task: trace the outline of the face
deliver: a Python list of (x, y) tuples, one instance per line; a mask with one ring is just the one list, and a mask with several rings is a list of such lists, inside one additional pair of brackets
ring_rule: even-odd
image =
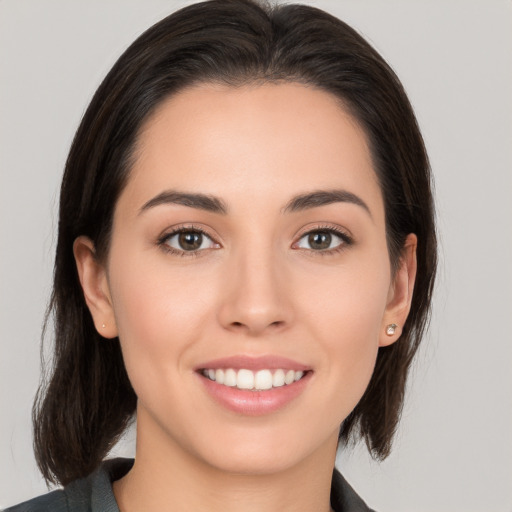
[[(145, 124), (138, 140), (135, 163), (115, 210), (109, 260), (96, 273), (94, 290), (88, 292), (87, 271), (81, 273), (88, 303), (99, 331), (108, 337), (119, 335), (127, 371), (138, 398), (138, 453), (179, 453), (198, 463), (226, 471), (262, 473), (279, 471), (328, 452), (333, 458), (340, 424), (358, 403), (371, 377), (379, 346), (396, 341), (385, 334), (386, 324), (397, 323), (403, 295), (392, 279), (386, 241), (383, 201), (363, 131), (330, 94), (292, 83), (235, 88), (207, 85), (190, 88), (167, 100)], [(75, 249), (81, 270), (80, 251)]]

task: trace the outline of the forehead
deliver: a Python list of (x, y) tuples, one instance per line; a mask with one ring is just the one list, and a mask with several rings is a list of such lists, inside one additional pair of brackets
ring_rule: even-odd
[(336, 97), (321, 90), (294, 83), (282, 83), (235, 87), (207, 84), (188, 88), (164, 101), (142, 127), (136, 145), (135, 160), (125, 192), (133, 202), (142, 202), (165, 189), (202, 192), (226, 198), (229, 201), (246, 201), (253, 198), (266, 198), (268, 202), (283, 203), (291, 196), (310, 190), (340, 188), (364, 196), (365, 200), (380, 208), (381, 196), (364, 131)]

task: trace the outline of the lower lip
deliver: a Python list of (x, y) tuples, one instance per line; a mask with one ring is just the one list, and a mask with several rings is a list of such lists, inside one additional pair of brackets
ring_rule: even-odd
[(251, 416), (258, 416), (272, 413), (284, 407), (298, 397), (305, 389), (311, 377), (312, 372), (308, 371), (300, 380), (296, 381), (291, 384), (263, 391), (257, 391), (241, 390), (235, 387), (231, 387), (220, 384), (198, 373), (199, 376), (208, 393), (212, 396), (215, 401), (227, 409), (240, 414)]

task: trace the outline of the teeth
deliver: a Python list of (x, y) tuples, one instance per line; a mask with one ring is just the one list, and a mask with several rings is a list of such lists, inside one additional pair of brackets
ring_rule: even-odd
[(285, 384), (289, 385), (290, 384), (295, 381), (295, 372), (292, 370), (288, 370), (285, 376)]
[(241, 369), (237, 371), (233, 369), (203, 369), (202, 374), (209, 379), (230, 387), (236, 387), (243, 390), (266, 390), (291, 384), (301, 379), (304, 375), (304, 371), (299, 371), (278, 369), (273, 371), (266, 369), (260, 370), (256, 372), (246, 369)]
[(284, 370), (279, 369), (273, 374), (272, 383), (273, 387), (280, 387), (284, 385), (285, 383), (285, 375)]
[(243, 389), (247, 390), (254, 389), (254, 374), (251, 370), (242, 369), (238, 371), (237, 378), (237, 386), (239, 389)]
[(225, 371), (224, 378), (224, 385), (228, 386), (233, 387), (237, 385), (237, 373), (232, 369), (228, 369)]
[(270, 370), (261, 370), (256, 373), (254, 382), (254, 386), (256, 389), (263, 390), (271, 389), (273, 384), (272, 379), (272, 375)]

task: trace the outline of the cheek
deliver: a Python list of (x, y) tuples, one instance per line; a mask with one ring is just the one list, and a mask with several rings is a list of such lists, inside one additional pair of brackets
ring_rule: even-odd
[[(325, 379), (328, 384), (326, 389), (331, 389), (333, 393), (329, 399), (340, 403), (340, 411), (343, 419), (355, 406), (364, 392), (372, 375), (378, 351), (384, 313), (386, 308), (390, 277), (390, 272), (387, 260), (379, 264), (361, 262), (360, 266), (341, 267), (335, 272), (330, 272), (329, 279), (310, 280), (309, 286), (304, 286), (299, 300), (303, 305), (302, 316), (317, 343), (318, 353), (323, 359), (319, 367), (323, 369)], [(327, 289), (322, 290), (317, 286), (313, 286), (314, 282), (329, 282)]]
[(378, 343), (381, 326), (386, 307), (390, 281), (390, 273), (389, 264), (385, 261), (379, 263), (362, 261), (357, 265), (340, 266), (336, 269), (330, 269), (323, 275), (312, 276), (303, 284), (299, 300), (304, 305), (302, 314), (309, 318), (310, 322), (324, 333), (324, 337), (337, 339), (341, 342), (348, 343), (367, 344)]
[(160, 257), (143, 261), (132, 257), (132, 259), (117, 260), (111, 268), (116, 270), (111, 274), (111, 288), (118, 331), (127, 367), (133, 362), (136, 368), (147, 364), (146, 370), (166, 367), (179, 365), (189, 346), (201, 336), (201, 327), (207, 323), (211, 310), (213, 286), (209, 286), (208, 275), (177, 270)]

